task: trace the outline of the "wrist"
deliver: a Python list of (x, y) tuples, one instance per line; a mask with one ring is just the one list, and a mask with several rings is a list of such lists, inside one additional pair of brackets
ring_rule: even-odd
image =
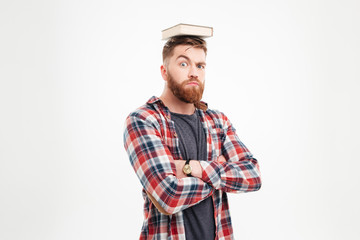
[(190, 160), (191, 162), (190, 158), (188, 161), (187, 159), (184, 165), (182, 170), (184, 174), (185, 174), (189, 177), (193, 176), (192, 175), (192, 166), (190, 164)]
[(194, 177), (196, 177), (200, 179), (202, 178), (202, 171), (203, 171), (202, 167), (200, 163), (200, 161), (196, 160), (191, 160), (189, 163), (189, 164), (191, 167), (192, 171), (191, 175)]

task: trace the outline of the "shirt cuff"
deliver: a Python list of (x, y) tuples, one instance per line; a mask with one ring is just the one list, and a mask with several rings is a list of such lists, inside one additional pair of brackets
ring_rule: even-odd
[(207, 183), (211, 185), (216, 189), (218, 189), (220, 188), (221, 180), (221, 172), (223, 168), (221, 164), (216, 160), (211, 162), (207, 161), (200, 161), (200, 163), (203, 169), (202, 174), (202, 180)]

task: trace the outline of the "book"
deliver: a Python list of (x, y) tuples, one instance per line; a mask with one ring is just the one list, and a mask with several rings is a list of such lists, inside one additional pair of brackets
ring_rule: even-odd
[(197, 36), (203, 38), (209, 37), (213, 36), (213, 28), (211, 27), (195, 25), (187, 24), (183, 24), (181, 23), (169, 28), (162, 30), (162, 40), (165, 40), (174, 36), (183, 35)]

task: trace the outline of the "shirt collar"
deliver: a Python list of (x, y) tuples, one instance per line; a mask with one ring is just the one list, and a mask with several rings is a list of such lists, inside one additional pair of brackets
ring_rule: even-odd
[(151, 104), (150, 105), (154, 104), (158, 102), (162, 103), (164, 105), (161, 99), (155, 96), (152, 96), (147, 102), (147, 104)]
[[(159, 103), (163, 106), (165, 106), (161, 99), (155, 96), (152, 96), (147, 102), (147, 104), (152, 105), (158, 103)], [(207, 106), (209, 105), (205, 102), (203, 101), (202, 101), (201, 102)]]

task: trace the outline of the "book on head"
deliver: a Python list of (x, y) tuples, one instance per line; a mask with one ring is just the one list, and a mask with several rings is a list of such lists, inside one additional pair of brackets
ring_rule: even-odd
[(213, 36), (213, 28), (211, 27), (195, 25), (187, 24), (178, 24), (174, 26), (166, 29), (162, 31), (162, 40), (166, 40), (174, 36), (183, 35), (197, 36), (203, 38), (209, 37)]

